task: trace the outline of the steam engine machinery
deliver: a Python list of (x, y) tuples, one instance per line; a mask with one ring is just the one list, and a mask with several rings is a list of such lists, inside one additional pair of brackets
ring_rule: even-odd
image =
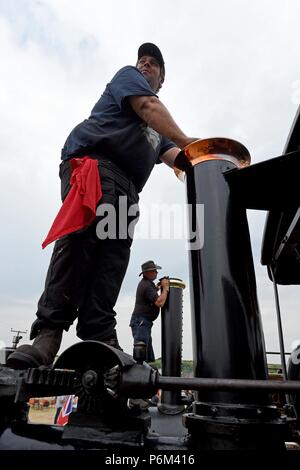
[[(192, 208), (188, 222), (190, 230), (189, 255), (194, 377), (181, 377), (183, 292), (184, 284), (180, 279), (171, 278), (169, 296), (162, 315), (162, 369), (160, 373), (145, 362), (145, 347), (143, 343), (136, 345), (133, 357), (98, 341), (84, 341), (73, 345), (62, 353), (51, 369), (43, 367), (22, 371), (6, 368), (4, 356), (0, 370), (0, 449), (71, 449), (127, 449), (195, 451), (210, 450), (243, 450), (286, 451), (288, 441), (299, 441), (300, 383), (300, 349), (294, 350), (286, 368), (277, 284), (300, 284), (300, 200), (298, 176), (300, 172), (300, 120), (298, 111), (282, 156), (251, 165), (249, 152), (241, 143), (225, 138), (213, 138), (196, 141), (180, 152), (175, 163), (177, 176), (185, 180), (188, 202)], [(262, 264), (267, 266), (270, 279), (274, 286), (283, 378), (279, 381), (269, 380), (264, 337), (256, 290), (256, 282), (246, 213), (247, 209), (268, 211), (262, 247)], [(78, 410), (71, 414), (66, 426), (34, 424), (28, 420), (28, 402), (31, 397), (70, 395), (78, 396)], [(127, 406), (130, 398), (150, 398), (161, 389), (160, 403), (146, 410)], [(284, 397), (283, 404), (274, 403), (275, 393)], [(182, 394), (187, 390), (191, 392), (188, 397)], [(2, 353), (9, 355), (9, 349)]]

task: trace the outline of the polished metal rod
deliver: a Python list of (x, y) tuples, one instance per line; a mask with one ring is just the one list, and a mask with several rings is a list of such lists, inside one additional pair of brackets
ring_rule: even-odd
[(263, 392), (300, 392), (300, 381), (290, 381), (256, 380), (224, 379), (202, 378), (191, 378), (158, 376), (156, 385), (163, 390), (218, 390), (227, 391), (231, 390)]

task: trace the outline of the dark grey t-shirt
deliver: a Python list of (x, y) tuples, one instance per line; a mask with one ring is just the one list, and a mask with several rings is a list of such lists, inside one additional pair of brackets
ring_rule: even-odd
[(155, 301), (157, 300), (158, 296), (157, 290), (155, 286), (154, 282), (151, 281), (145, 278), (143, 278), (139, 283), (137, 289), (136, 296), (136, 300), (134, 309), (133, 314), (134, 315), (142, 316), (149, 319), (149, 320), (154, 321), (158, 317), (160, 308), (155, 305)]
[(98, 152), (110, 159), (120, 167), (134, 183), (138, 191), (141, 191), (156, 163), (161, 163), (160, 156), (171, 148), (176, 147), (175, 144), (152, 129), (134, 112), (128, 101), (129, 96), (156, 96), (146, 80), (136, 67), (126, 66), (119, 70), (112, 80), (106, 87), (102, 95), (92, 110), (90, 117), (75, 127), (70, 134), (62, 150), (62, 159), (65, 160)]

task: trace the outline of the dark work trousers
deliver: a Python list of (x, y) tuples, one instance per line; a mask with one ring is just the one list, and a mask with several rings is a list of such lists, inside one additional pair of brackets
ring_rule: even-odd
[(151, 362), (155, 361), (155, 357), (152, 344), (151, 330), (153, 325), (152, 321), (142, 316), (137, 315), (133, 314), (131, 318), (130, 325), (135, 344), (140, 341), (146, 342), (147, 348), (146, 361)]
[[(91, 339), (103, 340), (115, 334), (116, 316), (114, 308), (129, 261), (134, 226), (138, 218), (138, 194), (133, 184), (115, 164), (106, 159), (99, 159), (99, 171), (103, 195), (98, 206), (97, 212), (101, 209), (102, 215), (96, 217), (94, 223), (87, 228), (68, 235), (59, 240), (55, 244), (46, 279), (44, 291), (38, 303), (37, 320), (33, 323), (31, 331), (31, 339), (36, 337), (41, 328), (63, 329), (67, 330), (78, 316), (77, 336), (84, 340)], [(70, 162), (61, 162), (60, 169), (62, 200), (66, 197), (70, 188)], [(99, 239), (99, 223), (104, 233), (111, 229), (110, 237), (103, 239)], [(104, 212), (105, 207), (112, 210), (108, 214), (113, 215), (107, 226), (108, 212)], [(131, 216), (127, 216), (128, 210), (133, 205)], [(128, 234), (129, 223), (131, 238)], [(123, 210), (120, 217), (121, 205)]]

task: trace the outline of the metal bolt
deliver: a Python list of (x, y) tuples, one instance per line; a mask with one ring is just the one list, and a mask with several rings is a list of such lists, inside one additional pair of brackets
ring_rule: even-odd
[(93, 387), (97, 382), (98, 376), (96, 372), (92, 370), (87, 370), (89, 371), (85, 372), (82, 378), (82, 383), (84, 387), (89, 388)]

